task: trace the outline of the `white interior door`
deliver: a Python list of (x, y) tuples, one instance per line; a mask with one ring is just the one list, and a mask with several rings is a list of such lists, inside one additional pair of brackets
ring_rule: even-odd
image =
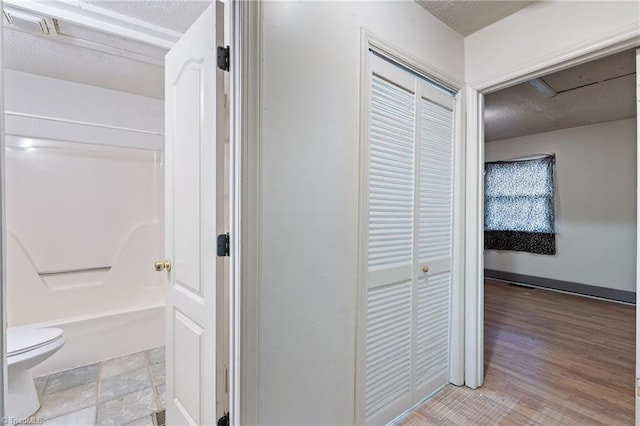
[(225, 409), (222, 405), (224, 380), (220, 373), (223, 347), (223, 260), (216, 255), (216, 235), (223, 233), (223, 158), (224, 152), (223, 71), (217, 68), (216, 50), (223, 40), (223, 5), (218, 2), (210, 6), (167, 54), (165, 63), (166, 135), (165, 145), (166, 163), (166, 254), (171, 265), (168, 275), (169, 281), (166, 296), (166, 354), (167, 370), (166, 393), (167, 425), (214, 425)]

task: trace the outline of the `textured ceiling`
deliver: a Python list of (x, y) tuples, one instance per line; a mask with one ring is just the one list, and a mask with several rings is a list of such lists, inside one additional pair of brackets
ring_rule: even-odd
[[(52, 38), (41, 37), (6, 28), (4, 32), (4, 51), (6, 68), (81, 83), (160, 99), (164, 98), (164, 68), (158, 66), (56, 41)], [(86, 2), (127, 15), (172, 30), (184, 32), (207, 7), (211, 1), (98, 1), (94, 0)]]
[(429, 0), (416, 0), (417, 3), (438, 19), (463, 36), (466, 36), (485, 27), (530, 5), (534, 1), (485, 1), (481, 0), (471, 1), (451, 1)]
[(546, 96), (528, 82), (490, 94), (485, 97), (485, 138), (487, 142), (498, 140), (621, 119), (636, 117), (635, 82), (635, 52), (631, 50), (542, 77), (543, 82), (558, 93), (552, 97)]
[(85, 3), (89, 3), (102, 8), (107, 9), (169, 29), (181, 32), (185, 32), (191, 25), (205, 10), (212, 0), (184, 0), (180, 1), (144, 0), (110, 1), (112, 0), (84, 0)]
[(163, 67), (140, 62), (101, 52), (54, 41), (49, 39), (13, 30), (5, 29), (4, 34), (4, 56), (6, 68), (94, 86), (162, 99), (164, 86), (164, 71)]
[[(7, 68), (12, 69), (130, 93), (163, 99), (163, 80), (164, 76), (162, 67), (91, 50), (12, 30), (6, 28), (4, 45)], [(173, 1), (141, 0), (114, 1), (109, 0), (85, 0), (85, 2), (166, 28), (177, 31), (184, 32), (206, 8), (212, 0), (177, 0)], [(421, 5), (456, 31), (465, 35), (496, 21), (527, 5), (532, 2), (496, 1), (431, 1), (419, 0)]]

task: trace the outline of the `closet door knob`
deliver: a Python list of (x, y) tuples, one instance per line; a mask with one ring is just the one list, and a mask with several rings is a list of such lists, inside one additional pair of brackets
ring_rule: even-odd
[(422, 268), (423, 273), (428, 273), (429, 269), (427, 265), (424, 265)]
[(167, 259), (167, 260), (162, 261), (158, 261), (154, 263), (155, 270), (159, 272), (164, 270), (169, 271), (171, 270), (171, 261)]

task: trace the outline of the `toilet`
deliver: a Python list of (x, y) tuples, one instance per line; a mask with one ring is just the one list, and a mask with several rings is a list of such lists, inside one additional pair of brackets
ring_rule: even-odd
[(34, 367), (47, 359), (64, 345), (65, 339), (62, 328), (27, 328), (7, 328), (7, 342), (8, 388), (6, 412), (6, 418), (23, 419), (32, 415), (39, 409), (40, 405), (34, 381), (30, 370)]

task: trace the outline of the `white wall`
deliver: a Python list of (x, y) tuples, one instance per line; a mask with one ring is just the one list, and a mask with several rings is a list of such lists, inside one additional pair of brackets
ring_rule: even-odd
[(556, 153), (555, 177), (556, 181), (556, 255), (551, 256), (519, 252), (485, 250), (485, 268), (635, 292), (636, 220), (636, 123), (634, 118), (532, 135), (487, 143), (485, 149), (486, 161), (504, 160), (540, 153)]
[(124, 128), (160, 134), (164, 134), (164, 101), (71, 82), (12, 70), (5, 70), (5, 111), (10, 112), (26, 113), (34, 115)]
[(354, 423), (357, 263), (360, 41), (362, 27), (415, 56), (461, 80), (463, 76), (463, 39), (412, 2), (270, 2), (263, 2), (263, 50), (261, 170), (262, 227), (259, 320), (260, 325), (259, 382), (259, 421), (266, 425), (304, 424), (345, 425)]
[[(629, 30), (640, 32), (640, 2), (632, 1), (552, 1), (548, 2), (537, 2), (493, 24), (470, 35), (465, 38), (465, 80), (475, 87), (476, 83), (499, 79), (519, 68), (542, 61), (550, 60), (555, 61), (554, 56), (559, 52), (571, 51), (575, 54), (584, 53), (587, 46), (597, 42), (599, 38)], [(587, 50), (594, 50), (592, 45)]]

